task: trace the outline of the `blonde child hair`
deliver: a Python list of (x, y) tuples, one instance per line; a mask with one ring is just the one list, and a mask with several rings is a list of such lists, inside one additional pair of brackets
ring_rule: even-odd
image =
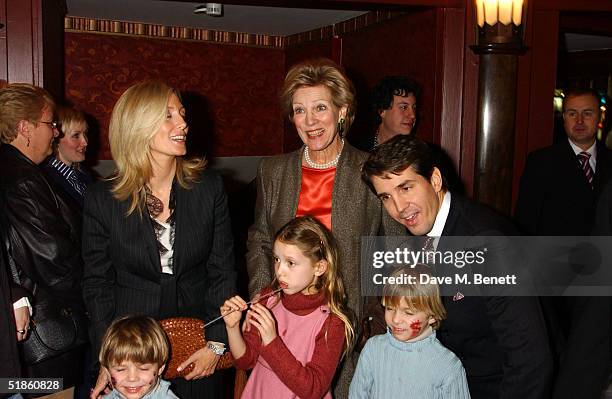
[(150, 317), (142, 316), (127, 316), (116, 320), (109, 326), (104, 336), (99, 356), (100, 365), (108, 369), (125, 361), (129, 361), (142, 364), (149, 363), (154, 364), (158, 367), (165, 365), (169, 358), (169, 345), (166, 334), (158, 322)]
[[(295, 218), (283, 226), (275, 235), (274, 242), (279, 241), (285, 244), (295, 245), (307, 257), (314, 263), (323, 260), (327, 261), (327, 271), (318, 278), (314, 288), (319, 292), (324, 292), (330, 311), (344, 323), (345, 341), (345, 348), (343, 356), (350, 352), (354, 341), (354, 330), (352, 320), (352, 314), (345, 303), (347, 298), (340, 270), (338, 245), (332, 234), (322, 223), (310, 216), (304, 216)], [(280, 287), (278, 282), (275, 278), (271, 285), (274, 291)]]
[(396, 308), (400, 306), (402, 298), (411, 311), (417, 312), (421, 311), (426, 313), (436, 321), (431, 325), (434, 330), (438, 329), (441, 321), (446, 318), (446, 311), (442, 303), (438, 285), (434, 283), (428, 284), (420, 284), (420, 275), (423, 274), (431, 276), (430, 268), (423, 264), (417, 264), (413, 267), (401, 267), (396, 269), (391, 275), (393, 277), (399, 277), (405, 275), (414, 277), (415, 284), (386, 284), (383, 288), (382, 305)]

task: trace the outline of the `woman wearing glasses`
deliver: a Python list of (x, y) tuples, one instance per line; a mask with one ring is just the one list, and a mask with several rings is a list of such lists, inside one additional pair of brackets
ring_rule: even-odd
[[(58, 134), (53, 118), (54, 112), (54, 103), (50, 95), (43, 89), (27, 84), (10, 84), (0, 90), (0, 192), (0, 210), (3, 222), (2, 245), (8, 248), (9, 268), (13, 282), (28, 291), (34, 311), (33, 318), (40, 321), (44, 312), (61, 309), (72, 314), (84, 314), (81, 289), (82, 263), (80, 253), (80, 212), (76, 212), (65, 194), (46, 179), (38, 165), (50, 155), (52, 141)], [(63, 378), (63, 388), (73, 387), (80, 375), (82, 347), (70, 348), (58, 355), (35, 363), (26, 364), (24, 377)], [(17, 338), (27, 345), (33, 334), (29, 330), (28, 300), (22, 298), (14, 302)], [(71, 390), (67, 389), (62, 397), (72, 397)]]

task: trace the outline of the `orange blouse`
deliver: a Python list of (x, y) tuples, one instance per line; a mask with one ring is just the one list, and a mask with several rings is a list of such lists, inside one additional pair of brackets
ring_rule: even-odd
[(331, 231), (331, 225), (332, 197), (336, 167), (325, 169), (316, 169), (302, 166), (302, 173), (301, 188), (296, 216), (301, 216), (310, 215), (315, 217)]

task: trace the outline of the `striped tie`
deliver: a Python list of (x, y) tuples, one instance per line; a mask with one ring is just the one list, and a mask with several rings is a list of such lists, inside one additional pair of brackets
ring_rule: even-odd
[(590, 165), (589, 160), (592, 155), (584, 150), (577, 155), (580, 166), (585, 175), (591, 189), (593, 188), (593, 184), (594, 174), (593, 170)]

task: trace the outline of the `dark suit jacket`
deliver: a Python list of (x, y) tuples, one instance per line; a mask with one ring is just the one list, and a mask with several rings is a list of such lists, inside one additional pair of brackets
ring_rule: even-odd
[(516, 219), (526, 234), (557, 236), (561, 235), (576, 236), (589, 236), (593, 227), (595, 206), (602, 188), (612, 175), (612, 152), (606, 148), (604, 144), (597, 142), (597, 155), (593, 190), (589, 186), (585, 176), (568, 141), (564, 141), (529, 154), (521, 180), (516, 209)]
[[(526, 234), (546, 236), (590, 236), (595, 223), (595, 209), (599, 195), (612, 174), (612, 153), (603, 143), (597, 142), (597, 154), (593, 190), (588, 184), (585, 176), (568, 141), (564, 140), (558, 144), (535, 151), (529, 155), (521, 180), (516, 210), (516, 218)], [(546, 297), (541, 299), (549, 327), (551, 342), (559, 364), (553, 394), (554, 398), (593, 397), (598, 397), (606, 380), (609, 357), (610, 301), (604, 298), (590, 297)], [(606, 218), (604, 212), (597, 218)]]
[[(447, 319), (442, 322), (438, 336), (441, 342), (460, 358), (466, 370), (470, 384), (479, 379), (501, 378), (500, 393), (499, 398), (543, 398), (547, 397), (552, 372), (552, 359), (549, 351), (545, 323), (537, 299), (530, 297), (486, 296), (468, 296), (456, 301), (449, 297), (442, 297), (447, 311)], [(508, 221), (487, 208), (459, 195), (452, 195), (450, 209), (437, 250), (442, 251), (448, 249), (448, 240), (444, 236), (463, 236), (459, 239), (464, 241), (459, 245), (464, 248), (471, 248), (474, 243), (492, 236), (505, 236), (516, 235), (515, 229)], [(505, 249), (501, 246), (497, 256), (504, 256)], [(489, 245), (489, 257), (493, 254)]]
[[(89, 187), (85, 202), (83, 229), (83, 257), (85, 264), (83, 284), (83, 293), (92, 321), (91, 335), (95, 354), (99, 348), (101, 338), (111, 321), (122, 316), (132, 314), (143, 314), (156, 318), (160, 318), (161, 288), (161, 264), (155, 236), (148, 213), (141, 217), (137, 211), (126, 217), (128, 201), (118, 202), (110, 192), (111, 182), (100, 182)], [(204, 320), (209, 320), (219, 315), (219, 309), (223, 302), (235, 292), (235, 269), (230, 221), (226, 197), (221, 179), (212, 172), (204, 170), (198, 183), (188, 190), (175, 183), (176, 206), (175, 213), (174, 269), (173, 282), (176, 286), (177, 316), (194, 317)], [(224, 323), (222, 321), (207, 328), (206, 337), (210, 340), (227, 342)]]

